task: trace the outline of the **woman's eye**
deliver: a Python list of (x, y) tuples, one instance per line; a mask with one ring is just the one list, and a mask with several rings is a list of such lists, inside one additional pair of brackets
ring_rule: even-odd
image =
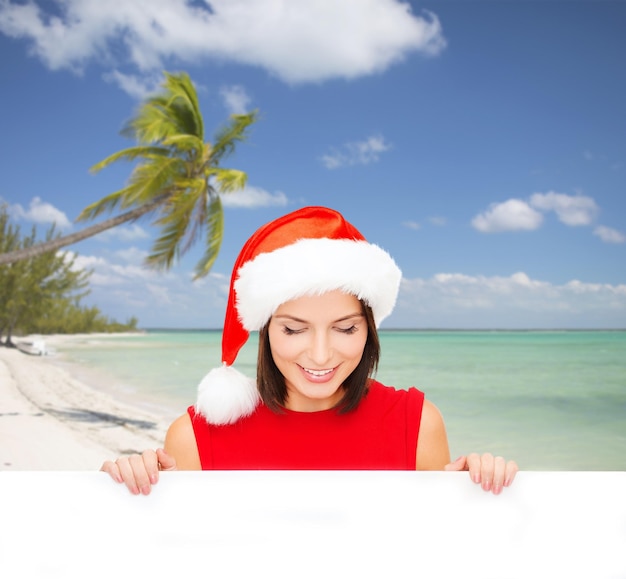
[(352, 334), (356, 332), (357, 330), (357, 326), (355, 325), (350, 326), (352, 327), (346, 328), (338, 328), (340, 332), (347, 334)]
[(283, 326), (283, 333), (285, 333), (287, 335), (292, 335), (300, 333), (304, 330), (300, 329), (292, 329), (286, 326)]

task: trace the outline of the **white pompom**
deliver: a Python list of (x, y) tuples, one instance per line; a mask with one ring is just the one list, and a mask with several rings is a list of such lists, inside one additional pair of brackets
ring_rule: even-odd
[(230, 424), (235, 422), (240, 418), (252, 414), (260, 399), (255, 381), (230, 366), (225, 365), (221, 367), (212, 369), (202, 380), (198, 387), (198, 395), (195, 407), (196, 412), (204, 416), (209, 423), (217, 425)]

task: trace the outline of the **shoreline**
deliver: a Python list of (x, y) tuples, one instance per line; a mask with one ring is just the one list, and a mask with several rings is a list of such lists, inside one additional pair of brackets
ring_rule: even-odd
[[(439, 405), (446, 419), (451, 452), (455, 456), (474, 450), (496, 450), (498, 454), (514, 457), (523, 468), (534, 470), (624, 470), (624, 422), (620, 410), (624, 402), (624, 333), (617, 336), (559, 338), (544, 340), (539, 334), (520, 346), (515, 336), (493, 341), (494, 350), (472, 336), (455, 343), (460, 354), (448, 362), (448, 344), (436, 338), (424, 341), (391, 337), (383, 382), (393, 385), (423, 385), (426, 395)], [(89, 334), (26, 336), (14, 341), (44, 339), (52, 355), (34, 356), (0, 346), (0, 470), (20, 469), (85, 470), (99, 469), (104, 460), (163, 445), (166, 428), (194, 402), (194, 387), (219, 350), (219, 340), (214, 336), (199, 340), (194, 336), (171, 340), (166, 336), (147, 337), (143, 334)], [(250, 372), (254, 353), (243, 350), (238, 361)]]
[[(33, 356), (14, 348), (0, 347), (0, 470), (98, 470), (104, 461), (162, 446), (169, 421), (159, 415), (118, 399), (78, 379), (64, 366), (46, 356)], [(94, 340), (111, 334), (45, 335), (46, 346), (53, 351), (64, 342), (86, 339)], [(29, 336), (14, 341), (23, 342), (36, 338)]]

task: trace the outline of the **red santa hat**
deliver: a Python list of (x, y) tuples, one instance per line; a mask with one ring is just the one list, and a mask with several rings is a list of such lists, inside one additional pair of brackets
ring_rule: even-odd
[(378, 246), (367, 242), (363, 235), (338, 212), (324, 207), (304, 207), (264, 225), (253, 234), (243, 247), (233, 268), (222, 338), (222, 366), (211, 370), (200, 382), (195, 410), (213, 424), (228, 424), (252, 413), (259, 401), (255, 380), (247, 377), (232, 367), (240, 350), (246, 342), (250, 332), (260, 330), (282, 303), (307, 295), (320, 295), (333, 290), (341, 290), (354, 295), (371, 307), (377, 326), (390, 314), (395, 304), (401, 279), (401, 271), (389, 254)]

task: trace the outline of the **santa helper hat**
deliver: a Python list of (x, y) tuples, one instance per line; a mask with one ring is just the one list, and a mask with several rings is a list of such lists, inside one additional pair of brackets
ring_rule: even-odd
[(401, 279), (401, 271), (389, 254), (378, 246), (367, 242), (362, 234), (338, 212), (328, 208), (315, 206), (303, 208), (283, 216), (259, 228), (244, 245), (233, 268), (222, 338), (222, 366), (211, 370), (200, 382), (195, 410), (211, 424), (228, 424), (252, 413), (260, 400), (255, 381), (232, 367), (238, 353), (248, 339), (250, 332), (261, 330), (281, 304), (303, 296), (320, 295), (333, 290), (340, 290), (352, 294), (370, 306), (377, 326), (390, 314), (395, 304)]

